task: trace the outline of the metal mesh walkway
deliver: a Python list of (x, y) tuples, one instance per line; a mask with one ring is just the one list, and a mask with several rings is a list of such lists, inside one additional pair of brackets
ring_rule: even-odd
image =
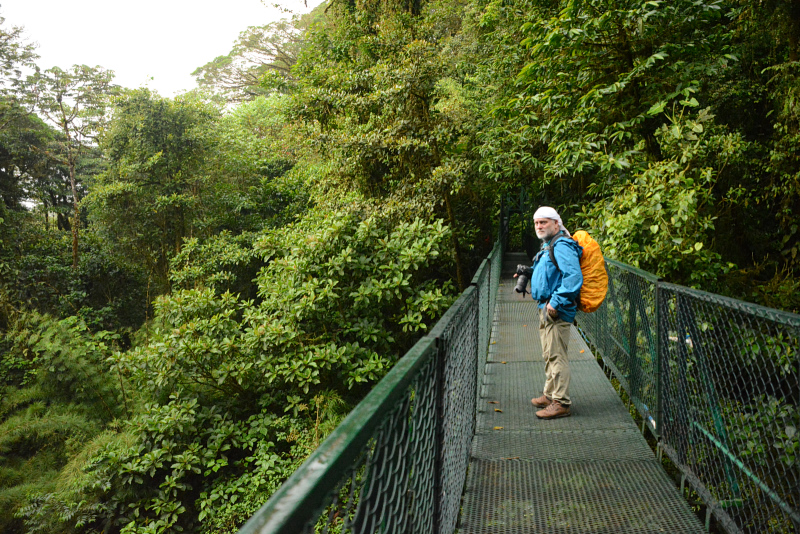
[(527, 261), (523, 255), (508, 254), (504, 259), (504, 268), (499, 287), (489, 354), (480, 382), (475, 436), (473, 441), (459, 529), (461, 533), (703, 533), (704, 529), (663, 470), (586, 344), (574, 327), (570, 344), (572, 417), (546, 421), (537, 419), (530, 398), (540, 395), (545, 376), (538, 334), (538, 311), (534, 301), (514, 293), (512, 275), (517, 264)]

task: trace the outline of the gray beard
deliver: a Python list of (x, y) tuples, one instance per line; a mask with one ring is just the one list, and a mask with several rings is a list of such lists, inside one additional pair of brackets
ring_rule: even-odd
[(557, 231), (551, 235), (545, 235), (541, 236), (537, 233), (536, 232), (537, 238), (539, 238), (542, 242), (542, 246), (544, 246), (545, 242), (549, 241), (554, 237), (555, 237), (560, 231), (561, 230)]

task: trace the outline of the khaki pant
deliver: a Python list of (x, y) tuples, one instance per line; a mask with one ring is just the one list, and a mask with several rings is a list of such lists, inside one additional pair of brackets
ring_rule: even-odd
[(569, 396), (570, 370), (567, 350), (570, 337), (570, 330), (571, 324), (566, 322), (559, 318), (553, 318), (548, 315), (546, 308), (540, 310), (540, 322), (539, 331), (542, 348), (542, 354), (546, 363), (545, 368), (546, 380), (544, 388), (544, 395), (559, 402), (566, 407), (572, 403)]

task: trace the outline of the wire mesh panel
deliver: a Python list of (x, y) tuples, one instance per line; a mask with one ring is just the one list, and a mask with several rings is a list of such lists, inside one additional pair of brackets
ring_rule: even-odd
[[(414, 499), (410, 490), (411, 472), (419, 473), (410, 450), (413, 446), (411, 440), (405, 438), (409, 432), (410, 398), (406, 397), (388, 413), (378, 431), (368, 447), (338, 485), (339, 491), (333, 495), (332, 503), (317, 524), (307, 523), (305, 531), (310, 534), (322, 527), (322, 532), (343, 532), (362, 533), (385, 532), (405, 532), (410, 523), (425, 523), (425, 515), (418, 513), (406, 513), (413, 499), (413, 505), (424, 504), (424, 499)], [(430, 480), (414, 478), (415, 489), (422, 490), (420, 497), (424, 497), (426, 481), (431, 488)]]
[(412, 407), (412, 442), (411, 457), (412, 467), (410, 475), (412, 480), (409, 511), (411, 522), (409, 532), (433, 532), (435, 475), (436, 455), (435, 443), (436, 435), (436, 381), (426, 379), (435, 376), (436, 358), (431, 358), (426, 367), (419, 375), (413, 390), (415, 394)]
[(492, 322), (497, 299), (497, 295), (500, 284), (502, 270), (503, 268), (503, 260), (505, 248), (504, 245), (504, 239), (500, 239), (495, 245), (488, 258), (491, 265), (491, 280), (489, 285), (490, 291), (489, 300), (490, 298), (489, 308), (491, 311), (489, 318)]
[(335, 499), (329, 509), (323, 527), (323, 532), (379, 533), (406, 532), (430, 532), (433, 526), (434, 450), (433, 443), (435, 432), (435, 381), (430, 379), (435, 374), (435, 359), (431, 358), (410, 389), (410, 393), (388, 413), (365, 453), (364, 468), (357, 464), (340, 482), (339, 487), (349, 490), (347, 500)]
[(472, 281), (472, 285), (476, 286), (478, 293), (478, 364), (478, 368), (482, 368), (485, 363), (491, 327), (491, 312), (490, 308), (491, 300), (490, 296), (491, 272), (491, 252), (490, 256), (482, 262)]
[(651, 274), (608, 260), (609, 284), (607, 299), (596, 313), (578, 315), (578, 323), (585, 336), (593, 343), (661, 441), (662, 448), (682, 470), (724, 528), (730, 532), (765, 533), (800, 532), (800, 370), (800, 317), (794, 315), (659, 281)]
[(502, 242), (498, 241), (488, 256), (482, 263), (476, 274), (473, 278), (472, 283), (478, 290), (478, 305), (479, 311), (478, 330), (478, 356), (476, 374), (476, 380), (480, 381), (482, 370), (486, 364), (488, 355), (488, 346), (492, 331), (495, 314), (496, 302), (502, 264)]
[(458, 519), (461, 497), (466, 477), (472, 439), (474, 435), (477, 385), (478, 345), (479, 293), (475, 287), (469, 287), (431, 332), (430, 336), (437, 338), (440, 349), (440, 362), (443, 380), (440, 413), (441, 456), (437, 470), (440, 474), (440, 485), (437, 492), (439, 496), (438, 532), (453, 532)]
[(732, 524), (745, 533), (800, 532), (800, 386), (798, 367), (800, 348), (800, 316), (786, 313), (670, 284), (661, 284), (660, 313), (663, 366), (663, 444), (674, 460), (691, 474), (690, 481), (700, 485), (713, 507), (713, 512), (723, 523)]
[(588, 314), (579, 312), (577, 322), (584, 333), (599, 350), (606, 364), (613, 372), (629, 395), (643, 419), (649, 421), (655, 432), (658, 397), (658, 344), (656, 314), (657, 277), (628, 265), (608, 260), (607, 267), (609, 278), (608, 294), (598, 311)]

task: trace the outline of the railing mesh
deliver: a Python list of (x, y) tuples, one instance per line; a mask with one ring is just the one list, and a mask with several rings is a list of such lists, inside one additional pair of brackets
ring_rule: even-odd
[(800, 532), (800, 409), (800, 316), (794, 315), (659, 281), (654, 275), (608, 260), (609, 292), (598, 312), (578, 315), (578, 325), (628, 394), (640, 415), (650, 426), (663, 448), (708, 506), (709, 510), (727, 532), (768, 533)]
[(437, 468), (441, 478), (440, 500), (441, 506), (439, 513), (439, 532), (453, 532), (458, 519), (461, 496), (466, 478), (470, 447), (475, 427), (475, 410), (477, 379), (477, 369), (479, 292), (471, 288), (462, 295), (462, 304), (450, 318), (446, 316), (433, 333), (439, 340), (444, 373), (441, 420), (441, 464)]
[(385, 417), (369, 446), (339, 483), (339, 491), (333, 495), (332, 502), (317, 525), (307, 524), (307, 532), (343, 532), (362, 533), (431, 531), (433, 523), (433, 493), (434, 453), (426, 444), (433, 442), (435, 431), (435, 358), (431, 357), (407, 393)]
[(488, 345), (491, 329), (491, 318), (493, 311), (490, 307), (493, 301), (491, 300), (492, 292), (491, 284), (492, 278), (492, 252), (481, 264), (471, 283), (477, 288), (479, 305), (478, 306), (478, 340), (477, 344), (478, 352), (478, 369), (481, 369), (485, 364), (487, 353), (486, 349)]
[(654, 414), (657, 407), (658, 386), (657, 361), (656, 295), (656, 277), (645, 272), (617, 262), (607, 261), (609, 280), (608, 294), (600, 309), (590, 314), (579, 313), (578, 323), (603, 356), (605, 364), (610, 367), (624, 388), (630, 395), (641, 415), (647, 420)]
[(800, 500), (800, 444), (797, 437), (800, 426), (800, 375), (798, 371), (798, 348), (800, 344), (800, 318), (791, 315), (671, 284), (661, 284), (661, 314), (663, 367), (663, 443), (684, 467), (700, 480), (712, 498), (718, 515), (726, 521), (731, 520), (743, 531), (756, 533), (791, 532), (800, 522), (797, 510)]
[[(413, 381), (387, 409), (376, 412), (380, 417), (380, 422), (364, 446), (353, 445), (350, 449), (358, 449), (354, 459), (333, 472), (343, 472), (335, 485), (328, 482), (317, 487), (315, 491), (318, 503), (314, 508), (307, 509), (295, 524), (285, 524), (282, 528), (261, 530), (254, 525), (242, 531), (258, 532), (349, 533), (357, 534), (403, 532), (432, 532), (435, 512), (434, 497), (435, 450), (429, 445), (435, 442), (436, 424), (437, 351), (433, 348), (421, 356), (424, 362), (416, 371)], [(311, 470), (321, 462), (309, 460)], [(342, 455), (328, 465), (335, 468), (334, 464)]]

